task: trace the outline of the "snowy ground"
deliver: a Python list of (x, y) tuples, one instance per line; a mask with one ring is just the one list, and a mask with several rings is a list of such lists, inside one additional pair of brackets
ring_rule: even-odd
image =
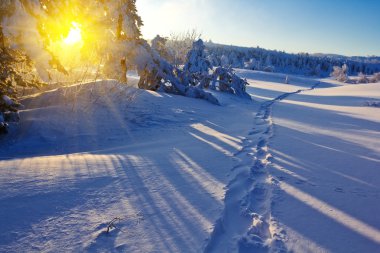
[[(274, 178), (275, 185), (272, 199), (271, 214), (283, 231), (287, 249), (296, 252), (378, 252), (380, 248), (380, 219), (378, 215), (380, 208), (380, 114), (379, 108), (364, 106), (367, 101), (380, 101), (380, 84), (349, 85), (331, 88), (326, 82), (334, 83), (327, 80), (321, 80), (319, 86), (314, 90), (301, 92), (290, 96), (273, 106), (274, 136), (270, 142), (270, 153), (273, 158), (272, 163), (268, 167), (270, 176)], [(290, 92), (291, 86), (254, 82), (254, 93), (266, 97), (274, 98), (281, 92)], [(304, 81), (290, 78), (290, 84), (295, 85), (294, 90), (302, 88)], [(255, 74), (243, 72), (246, 76), (254, 78)]]
[[(0, 140), (0, 252), (269, 252), (376, 252), (380, 247), (380, 159), (380, 108), (365, 106), (366, 102), (380, 101), (380, 84), (340, 85), (329, 80), (314, 80), (290, 75), (289, 84), (284, 84), (285, 75), (240, 70), (239, 74), (247, 78), (250, 83), (249, 91), (256, 102), (245, 101), (229, 95), (217, 94), (223, 106), (215, 106), (205, 101), (140, 90), (119, 85), (112, 81), (93, 83), (48, 92), (26, 99), (20, 125)], [(115, 222), (117, 228), (105, 234), (107, 225), (113, 218), (121, 218)]]

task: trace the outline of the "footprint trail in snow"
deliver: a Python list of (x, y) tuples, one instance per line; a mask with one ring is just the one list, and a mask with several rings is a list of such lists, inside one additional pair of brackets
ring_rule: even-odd
[(224, 201), (225, 207), (221, 216), (216, 222), (214, 229), (208, 242), (205, 248), (205, 253), (218, 252), (287, 252), (287, 250), (284, 243), (286, 236), (277, 223), (275, 219), (271, 217), (272, 193), (274, 184), (278, 181), (270, 175), (267, 168), (271, 163), (272, 157), (268, 146), (270, 138), (273, 137), (273, 129), (272, 110), (273, 104), (287, 98), (288, 96), (306, 91), (315, 89), (319, 84), (319, 82), (308, 89), (301, 89), (294, 92), (285, 93), (272, 100), (267, 101), (263, 103), (255, 117), (255, 126), (243, 142), (243, 148), (235, 154), (235, 158), (240, 162), (232, 169), (231, 180), (228, 185)]

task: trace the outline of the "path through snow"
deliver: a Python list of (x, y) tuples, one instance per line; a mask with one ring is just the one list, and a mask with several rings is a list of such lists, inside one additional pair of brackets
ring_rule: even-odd
[(234, 155), (240, 161), (238, 165), (233, 168), (232, 179), (229, 183), (225, 198), (225, 207), (222, 215), (217, 222), (208, 244), (205, 249), (205, 252), (274, 252), (285, 252), (286, 250), (284, 243), (284, 233), (278, 226), (275, 220), (271, 217), (272, 189), (277, 180), (270, 175), (267, 168), (270, 163), (272, 156), (269, 149), (269, 140), (273, 135), (272, 105), (286, 98), (291, 95), (300, 93), (309, 90), (313, 90), (321, 83), (318, 82), (307, 89), (300, 89), (296, 91), (284, 93), (273, 99), (262, 103), (255, 117), (255, 125), (249, 135), (245, 138), (243, 148)]

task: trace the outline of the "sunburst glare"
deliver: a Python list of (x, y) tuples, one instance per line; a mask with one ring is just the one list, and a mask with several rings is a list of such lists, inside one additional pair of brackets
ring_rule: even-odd
[(72, 26), (69, 31), (69, 32), (66, 38), (64, 38), (64, 43), (68, 45), (72, 45), (77, 44), (81, 42), (82, 42), (82, 34), (80, 26), (81, 25), (75, 22), (71, 22)]

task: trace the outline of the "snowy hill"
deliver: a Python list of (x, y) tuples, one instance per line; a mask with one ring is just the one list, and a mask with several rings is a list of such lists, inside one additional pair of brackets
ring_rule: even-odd
[[(20, 125), (11, 127), (11, 133), (0, 140), (0, 223), (3, 228), (0, 233), (0, 252), (244, 252), (376, 252), (380, 246), (380, 170), (380, 120), (378, 107), (367, 105), (380, 102), (380, 84), (342, 85), (330, 80), (290, 76), (285, 84), (286, 75), (237, 69), (239, 75), (246, 78), (250, 85), (247, 89), (254, 101), (245, 100), (231, 95), (214, 92), (222, 106), (216, 106), (207, 101), (142, 90), (112, 81), (94, 82), (57, 89), (25, 98)], [(106, 234), (107, 226), (112, 229)]]

